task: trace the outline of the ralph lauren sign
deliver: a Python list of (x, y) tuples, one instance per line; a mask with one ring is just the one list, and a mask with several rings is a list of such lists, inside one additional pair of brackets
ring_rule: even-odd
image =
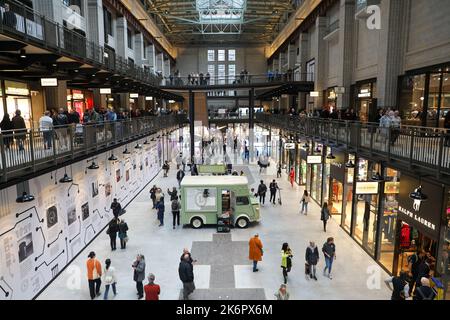
[(400, 180), (399, 197), (399, 203), (398, 214), (399, 218), (417, 229), (422, 233), (433, 239), (438, 239), (441, 216), (443, 213), (443, 188), (439, 186), (428, 183), (406, 175), (402, 175)]

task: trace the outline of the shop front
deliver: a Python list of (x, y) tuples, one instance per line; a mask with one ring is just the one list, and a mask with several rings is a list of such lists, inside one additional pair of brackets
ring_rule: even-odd
[(345, 168), (343, 194), (342, 216), (341, 223), (342, 228), (348, 233), (351, 234), (351, 222), (352, 216), (353, 196), (354, 185), (355, 179), (354, 180), (355, 167), (355, 154), (347, 154), (347, 161), (345, 164)]
[(331, 87), (326, 90), (324, 90), (324, 97), (325, 97), (324, 102), (324, 106), (331, 114), (331, 112), (336, 110), (337, 102), (337, 95), (335, 91), (335, 87)]
[(314, 149), (313, 147), (313, 153), (307, 157), (307, 163), (309, 167), (310, 175), (310, 182), (309, 187), (311, 198), (321, 205), (322, 203), (322, 189), (323, 171), (322, 173), (323, 167), (323, 160), (322, 151), (323, 145), (317, 143)]
[(297, 184), (302, 185), (306, 185), (307, 183), (307, 169), (308, 167), (307, 162), (308, 152), (308, 148), (305, 148), (305, 144), (303, 143), (299, 143), (297, 147), (298, 148), (297, 157), (297, 172), (296, 176), (297, 178), (296, 180)]
[(450, 111), (450, 61), (449, 63), (437, 66), (408, 71), (405, 75), (400, 78), (399, 97), (399, 107), (403, 123), (412, 125), (436, 127), (443, 127), (446, 114)]
[(445, 212), (443, 203), (444, 187), (430, 183), (402, 173), (398, 201), (397, 242), (394, 260), (394, 273), (398, 274), (401, 271), (408, 271), (408, 257), (418, 251), (424, 251), (428, 253), (434, 261), (430, 267), (434, 276), (440, 277), (436, 263), (438, 255), (438, 245), (440, 237), (441, 220), (445, 217)]
[(67, 89), (67, 107), (68, 111), (74, 110), (77, 111), (80, 116), (80, 119), (83, 119), (83, 116), (86, 111), (94, 107), (93, 93), (89, 91), (84, 90), (72, 89)]
[(5, 113), (9, 114), (11, 120), (15, 115), (16, 110), (21, 110), (21, 116), (24, 118), (27, 128), (30, 128), (33, 124), (33, 116), (32, 110), (31, 95), (29, 87), (27, 83), (6, 80), (2, 80), (1, 83), (2, 89), (0, 95), (1, 95), (0, 114), (0, 119), (3, 119)]
[(327, 202), (331, 213), (336, 221), (341, 221), (343, 211), (344, 201), (345, 169), (345, 159), (346, 157), (344, 153), (336, 150), (332, 152), (334, 159), (326, 159), (327, 164), (325, 166), (329, 166), (329, 176), (325, 175), (324, 185), (326, 189), (324, 189), (324, 198), (323, 202)]
[(358, 116), (360, 121), (365, 122), (376, 122), (377, 111), (376, 84), (376, 79), (369, 80), (363, 81), (355, 83), (355, 90), (354, 88), (355, 96), (355, 110)]

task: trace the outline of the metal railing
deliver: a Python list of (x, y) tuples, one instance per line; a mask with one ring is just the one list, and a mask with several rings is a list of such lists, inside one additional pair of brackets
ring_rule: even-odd
[[(152, 73), (149, 69), (145, 69), (122, 57), (118, 56), (111, 51), (87, 39), (85, 35), (75, 30), (63, 26), (49, 19), (40, 13), (14, 0), (5, 0), (0, 7), (0, 15), (1, 19), (0, 28), (0, 33), (14, 37), (45, 49), (51, 49), (61, 54), (80, 59), (82, 59), (86, 62), (107, 70), (110, 70), (121, 75), (133, 78), (148, 84), (156, 86), (160, 84), (162, 78), (159, 74)], [(5, 8), (7, 4), (9, 8), (8, 14)]]
[(81, 157), (138, 139), (158, 131), (171, 128), (186, 122), (186, 115), (166, 115), (160, 116), (135, 118), (111, 122), (103, 122), (81, 125), (55, 126), (52, 130), (30, 129), (24, 129), (0, 132), (0, 181), (5, 182), (13, 178), (41, 170)]
[[(284, 73), (272, 72), (265, 74), (252, 74), (229, 76), (231, 75), (223, 76), (211, 76), (207, 77), (206, 74), (201, 75), (196, 73), (194, 76), (172, 76), (163, 78), (161, 84), (163, 86), (171, 87), (192, 86), (218, 86), (235, 85), (258, 84), (274, 83), (274, 84), (287, 82), (291, 81), (295, 81), (295, 76), (294, 72), (286, 72)], [(300, 79), (308, 79), (308, 74), (304, 73), (300, 75)]]
[(379, 156), (389, 161), (393, 160), (411, 169), (415, 167), (436, 175), (437, 178), (443, 174), (450, 175), (450, 136), (445, 129), (413, 126), (387, 127), (381, 127), (376, 123), (367, 123), (351, 121), (335, 120), (286, 115), (281, 115), (262, 113), (256, 113), (256, 121), (298, 134), (304, 137), (321, 141), (327, 144), (345, 146), (349, 151)]

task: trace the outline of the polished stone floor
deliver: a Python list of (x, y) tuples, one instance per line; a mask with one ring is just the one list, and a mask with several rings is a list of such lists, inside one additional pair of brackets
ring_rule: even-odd
[[(294, 254), (292, 271), (289, 275), (288, 288), (292, 299), (306, 300), (311, 299), (389, 299), (391, 294), (383, 282), (387, 275), (338, 225), (336, 221), (330, 220), (327, 233), (323, 231), (320, 219), (320, 207), (312, 202), (307, 216), (299, 215), (299, 201), (304, 188), (296, 186), (292, 189), (285, 174), (278, 181), (282, 191), (283, 206), (267, 204), (261, 208), (262, 220), (246, 229), (233, 229), (229, 235), (217, 234), (215, 228), (210, 227), (198, 230), (194, 230), (188, 227), (172, 229), (171, 213), (165, 212), (165, 227), (159, 227), (156, 218), (156, 212), (152, 210), (149, 189), (154, 183), (165, 190), (177, 185), (175, 177), (176, 171), (173, 164), (168, 178), (163, 178), (161, 173), (127, 208), (127, 212), (124, 217), (129, 226), (129, 243), (126, 250), (110, 252), (109, 237), (104, 232), (76, 258), (73, 262), (38, 298), (48, 300), (89, 300), (88, 284), (86, 278), (85, 262), (90, 251), (95, 251), (101, 262), (110, 257), (118, 275), (118, 295), (114, 297), (110, 293), (110, 299), (121, 300), (136, 299), (136, 292), (131, 265), (137, 253), (141, 253), (146, 257), (146, 273), (155, 273), (157, 282), (161, 287), (160, 299), (179, 299), (182, 285), (178, 277), (178, 264), (183, 247), (190, 248), (194, 258), (198, 260), (194, 267), (196, 291), (190, 297), (195, 300), (208, 299), (238, 300), (265, 299), (272, 300), (283, 279), (280, 266), (281, 260), (280, 252), (283, 242), (289, 242)], [(337, 249), (337, 258), (333, 266), (333, 280), (322, 276), (324, 262), (322, 253), (318, 265), (318, 281), (307, 279), (304, 274), (304, 260), (306, 248), (310, 240), (315, 241), (320, 249), (326, 238), (334, 236)], [(257, 273), (252, 272), (251, 262), (247, 260), (248, 253), (247, 242), (257, 232), (264, 245), (264, 256)], [(275, 176), (275, 165), (270, 166), (261, 176), (257, 164), (243, 165), (241, 158), (236, 160), (256, 189), (260, 179), (264, 179), (267, 185)], [(166, 210), (171, 208), (167, 196)]]

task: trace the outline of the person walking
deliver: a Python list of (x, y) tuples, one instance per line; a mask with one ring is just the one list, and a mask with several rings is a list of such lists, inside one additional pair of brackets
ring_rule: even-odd
[(21, 112), (20, 110), (16, 110), (15, 115), (12, 119), (12, 125), (14, 132), (14, 136), (17, 142), (19, 149), (19, 151), (24, 151), (24, 141), (26, 138), (26, 133), (27, 133), (25, 121), (23, 117), (21, 116)]
[(310, 278), (316, 280), (317, 282), (316, 271), (316, 266), (319, 260), (319, 254), (318, 249), (314, 242), (310, 241), (309, 245), (306, 250), (305, 257), (305, 261), (308, 266), (310, 272), (309, 274)]
[(119, 221), (121, 221), (117, 218), (113, 218), (110, 222), (108, 226), (107, 233), (109, 235), (110, 239), (111, 250), (114, 251), (116, 250), (116, 245), (117, 235), (119, 231)]
[(115, 268), (111, 266), (111, 261), (110, 259), (106, 259), (105, 263), (105, 267), (103, 271), (103, 281), (105, 284), (104, 300), (108, 300), (108, 296), (110, 287), (112, 287), (112, 290), (115, 297), (117, 294), (116, 285), (117, 281), (115, 273)]
[(263, 251), (263, 245), (260, 239), (258, 234), (255, 234), (249, 241), (249, 258), (253, 263), (253, 272), (258, 272), (259, 270), (257, 267), (259, 261), (262, 261)]
[(182, 258), (180, 262), (178, 271), (179, 273), (179, 277), (183, 284), (183, 300), (188, 300), (189, 296), (195, 289), (194, 278), (192, 259), (188, 253), (185, 253)]
[(145, 278), (145, 269), (146, 265), (145, 262), (145, 258), (142, 254), (138, 254), (136, 258), (136, 259), (132, 265), (133, 271), (134, 269), (133, 279), (136, 283), (137, 294), (139, 300), (142, 299), (144, 294), (143, 289), (143, 281)]
[(323, 206), (321, 210), (321, 219), (323, 223), (323, 227), (325, 233), (326, 232), (326, 228), (327, 222), (331, 217), (327, 202), (324, 202)]
[(152, 201), (153, 205), (152, 209), (155, 209), (156, 201), (156, 196), (157, 188), (155, 184), (150, 190), (150, 197)]
[(164, 214), (165, 210), (164, 197), (161, 197), (157, 204), (156, 203), (157, 215), (158, 219), (160, 222), (159, 228), (160, 227), (164, 226)]
[(155, 301), (159, 300), (160, 291), (160, 287), (159, 285), (154, 283), (155, 279), (155, 275), (151, 273), (148, 276), (148, 284), (144, 286), (145, 298), (146, 301)]
[(113, 212), (114, 217), (117, 219), (118, 219), (122, 212), (122, 208), (120, 203), (118, 202), (117, 198), (114, 198), (112, 203), (111, 204), (110, 208)]
[(118, 235), (120, 240), (121, 248), (122, 249), (126, 249), (126, 245), (128, 241), (127, 231), (129, 230), (128, 226), (124, 219), (121, 219), (118, 226)]
[(290, 183), (292, 188), (294, 187), (295, 175), (295, 171), (293, 167), (292, 167), (290, 171), (289, 176)]
[(391, 129), (391, 145), (394, 145), (398, 138), (400, 134), (401, 123), (401, 119), (398, 111), (391, 111), (390, 114), (391, 119), (390, 123)]
[(177, 228), (175, 227), (177, 226), (175, 225), (180, 226), (180, 213), (181, 205), (177, 197), (172, 200), (171, 207), (173, 218), (173, 229)]
[(289, 300), (290, 295), (288, 291), (287, 290), (287, 285), (282, 283), (278, 291), (274, 294), (276, 298), (276, 300)]
[(5, 113), (3, 118), (0, 124), (0, 128), (2, 132), (3, 137), (3, 141), (6, 149), (9, 150), (12, 143), (12, 135), (13, 125), (10, 119), (9, 113)]
[(278, 189), (278, 184), (277, 184), (275, 179), (270, 183), (269, 187), (270, 193), (270, 202), (272, 202), (275, 206), (276, 194), (276, 193)]
[(281, 259), (281, 264), (282, 272), (284, 280), (284, 284), (287, 284), (288, 273), (291, 271), (293, 254), (292, 255), (292, 251), (289, 246), (288, 243), (283, 243), (281, 253), (282, 261)]
[(259, 202), (264, 205), (265, 201), (265, 198), (267, 190), (267, 186), (265, 185), (263, 179), (262, 181), (261, 179), (260, 184), (258, 187)]
[(165, 160), (165, 162), (162, 167), (162, 168), (164, 172), (163, 178), (164, 177), (168, 177), (168, 174), (170, 167), (167, 160), (166, 162)]
[(277, 178), (281, 178), (282, 169), (282, 165), (280, 164), (278, 165), (277, 174)]
[(176, 176), (176, 178), (178, 182), (179, 187), (181, 187), (181, 183), (183, 179), (185, 176), (185, 171), (180, 168), (177, 173)]
[(308, 207), (309, 201), (310, 203), (310, 198), (309, 194), (307, 190), (304, 190), (304, 193), (301, 200), (301, 214), (303, 214), (307, 215)]
[(100, 289), (101, 285), (102, 267), (100, 261), (97, 260), (95, 252), (93, 251), (89, 253), (87, 262), (86, 263), (89, 288), (91, 300), (95, 299), (95, 297), (99, 297), (101, 294)]
[[(331, 271), (333, 262), (336, 258), (336, 248), (334, 243), (334, 239), (333, 237), (329, 237), (326, 242), (323, 246), (322, 251), (324, 255), (325, 261), (325, 267), (323, 271), (323, 275), (329, 277), (327, 278), (332, 279)], [(328, 269), (328, 274), (327, 272)]]
[[(399, 276), (393, 276), (388, 278), (384, 281), (387, 286), (390, 290), (392, 290), (391, 300), (406, 300), (409, 296), (409, 284), (407, 280), (408, 274), (406, 271), (401, 271)], [(391, 288), (390, 286), (391, 282), (393, 287)]]
[(53, 126), (53, 120), (50, 116), (50, 111), (45, 111), (44, 115), (40, 118), (39, 122), (39, 126), (40, 130), (42, 133), (44, 141), (44, 149), (48, 150), (52, 148), (52, 144)]

